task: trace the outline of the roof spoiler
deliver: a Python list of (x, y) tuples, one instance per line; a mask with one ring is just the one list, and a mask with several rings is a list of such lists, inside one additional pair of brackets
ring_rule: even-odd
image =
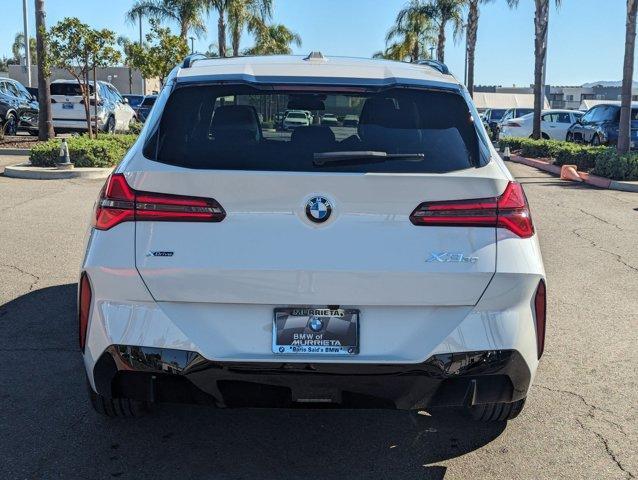
[(187, 56), (184, 60), (182, 64), (182, 68), (189, 68), (198, 60), (204, 60), (210, 58), (205, 55), (201, 53), (194, 53), (192, 54)]
[(442, 62), (435, 60), (422, 60), (418, 61), (419, 66), (420, 65), (425, 65), (433, 68), (437, 70), (441, 73), (445, 75), (449, 75), (450, 73), (449, 69), (448, 69), (447, 65)]

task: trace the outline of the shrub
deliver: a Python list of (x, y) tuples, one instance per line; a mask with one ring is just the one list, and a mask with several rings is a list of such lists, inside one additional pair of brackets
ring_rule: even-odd
[[(112, 167), (118, 164), (138, 137), (134, 135), (100, 135), (96, 140), (83, 136), (67, 138), (67, 140), (71, 162), (77, 167)], [(61, 143), (61, 139), (53, 139), (44, 143), (38, 144), (31, 149), (30, 158), (32, 165), (42, 167), (53, 167), (59, 160), (59, 154)]]
[(519, 151), (522, 156), (532, 158), (550, 158), (553, 164), (560, 166), (565, 165), (576, 165), (578, 170), (587, 172), (617, 180), (638, 180), (638, 151), (622, 156), (618, 155), (614, 147), (602, 146), (595, 147), (563, 141), (551, 140), (535, 140), (527, 138), (503, 137), (498, 141), (501, 148), (508, 146), (514, 151)]
[(132, 122), (129, 126), (129, 134), (138, 135), (139, 135), (143, 127), (143, 123), (135, 121), (136, 122)]
[(634, 152), (624, 155), (619, 155), (614, 149), (610, 149), (606, 153), (596, 158), (594, 167), (592, 171), (593, 174), (608, 178), (615, 180), (638, 180), (638, 153)]

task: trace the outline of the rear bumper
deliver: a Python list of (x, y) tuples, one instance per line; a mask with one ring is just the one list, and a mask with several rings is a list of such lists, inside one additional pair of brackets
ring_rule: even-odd
[(194, 352), (180, 350), (118, 345), (112, 345), (103, 353), (94, 366), (93, 373), (95, 388), (99, 394), (112, 398), (124, 397), (157, 402), (209, 403), (221, 407), (273, 407), (326, 406), (380, 408), (417, 409), (436, 406), (455, 406), (497, 402), (512, 402), (525, 397), (531, 380), (531, 373), (521, 354), (515, 350), (492, 350), (433, 355), (423, 363), (415, 364), (296, 363), (272, 362), (223, 362), (211, 361)]

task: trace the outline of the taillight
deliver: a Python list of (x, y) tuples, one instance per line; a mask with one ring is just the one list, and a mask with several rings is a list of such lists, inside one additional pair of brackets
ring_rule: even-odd
[(543, 353), (545, 340), (546, 320), (546, 286), (544, 280), (541, 280), (538, 285), (534, 299), (535, 318), (536, 326), (537, 348), (538, 359), (540, 359)]
[(102, 230), (107, 230), (125, 221), (177, 221), (200, 222), (219, 222), (225, 218), (225, 212), (219, 203), (213, 199), (178, 195), (134, 191), (127, 183), (123, 174), (113, 174), (109, 178), (102, 190), (96, 206), (95, 219), (95, 228)]
[(78, 297), (78, 308), (79, 330), (79, 344), (82, 351), (84, 351), (85, 347), (86, 338), (92, 294), (90, 282), (87, 275), (84, 271), (81, 276)]
[(426, 202), (419, 205), (412, 213), (410, 217), (411, 222), (416, 225), (443, 226), (466, 226), (506, 228), (522, 238), (532, 237), (534, 230), (527, 201), (521, 185), (517, 182), (510, 181), (502, 195), (491, 198), (468, 200)]

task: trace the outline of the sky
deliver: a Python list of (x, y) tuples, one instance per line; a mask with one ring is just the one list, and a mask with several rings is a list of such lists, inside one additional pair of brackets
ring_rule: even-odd
[[(547, 82), (552, 85), (579, 85), (587, 82), (621, 79), (624, 52), (626, 0), (563, 0), (559, 10), (551, 5), (547, 70)], [(304, 44), (293, 53), (306, 54), (312, 50), (320, 50), (326, 55), (367, 57), (384, 48), (384, 39), (396, 16), (408, 0), (274, 0), (273, 22), (282, 23), (301, 35)], [(534, 47), (533, 0), (520, 0), (518, 8), (509, 10), (505, 0), (495, 0), (482, 6), (476, 54), (475, 83), (480, 85), (529, 86), (533, 81)], [(107, 28), (134, 39), (139, 37), (137, 26), (127, 24), (124, 17), (134, 0), (45, 0), (48, 27), (66, 16), (75, 16), (95, 28)], [(22, 0), (0, 0), (3, 14), (0, 18), (0, 55), (11, 56), (11, 47), (15, 33), (23, 29)], [(450, 29), (446, 46), (446, 62), (454, 74), (463, 79), (465, 37), (455, 43)], [(208, 19), (208, 33), (195, 41), (195, 51), (205, 51), (210, 43), (216, 42), (216, 14)], [(28, 0), (30, 32), (34, 32), (34, 0)], [(244, 34), (242, 48), (252, 45), (250, 35)], [(177, 25), (173, 24), (172, 29), (177, 33)]]

